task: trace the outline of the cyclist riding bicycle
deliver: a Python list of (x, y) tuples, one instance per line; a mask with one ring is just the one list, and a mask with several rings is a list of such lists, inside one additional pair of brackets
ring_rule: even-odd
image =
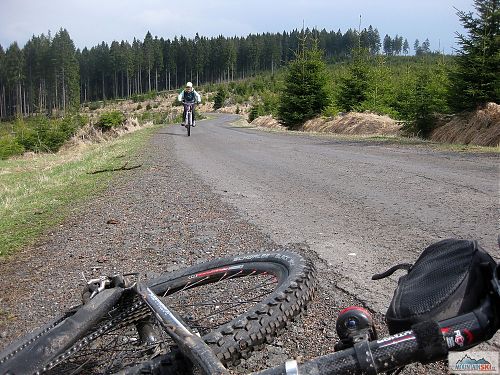
[[(179, 94), (178, 99), (179, 102), (192, 102), (201, 103), (201, 97), (199, 93), (195, 90), (194, 91), (193, 85), (191, 82), (187, 82), (185, 89)], [(181, 123), (181, 127), (182, 126), (186, 125), (184, 123), (186, 115), (186, 111), (187, 109), (185, 105), (183, 113), (183, 123)], [(195, 126), (195, 113), (193, 110), (192, 117), (192, 126)]]

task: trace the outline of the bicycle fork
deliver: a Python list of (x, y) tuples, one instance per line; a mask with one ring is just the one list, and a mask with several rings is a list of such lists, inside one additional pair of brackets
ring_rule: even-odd
[(168, 334), (169, 334), (179, 347), (180, 351), (194, 363), (199, 365), (205, 374), (226, 375), (229, 373), (217, 357), (210, 348), (200, 337), (189, 330), (176, 316), (175, 312), (171, 310), (147, 287), (142, 283), (139, 282), (134, 286), (137, 293), (150, 309)]

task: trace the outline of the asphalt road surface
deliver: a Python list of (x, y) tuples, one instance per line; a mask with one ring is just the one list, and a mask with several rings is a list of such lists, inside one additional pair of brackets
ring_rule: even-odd
[(438, 151), (423, 147), (356, 141), (341, 141), (331, 137), (279, 132), (268, 132), (232, 124), (238, 117), (231, 115), (219, 115), (214, 118), (198, 122), (190, 137), (186, 136), (185, 129), (179, 126), (167, 128), (175, 137), (175, 147), (179, 162), (184, 163), (233, 205), (248, 219), (259, 227), (279, 244), (304, 243), (326, 260), (334, 273), (341, 275), (341, 288), (364, 301), (376, 311), (384, 313), (402, 270), (384, 281), (370, 281), (371, 276), (401, 262), (413, 262), (425, 247), (436, 241), (452, 237), (476, 240), (498, 259), (499, 165), (497, 155)]

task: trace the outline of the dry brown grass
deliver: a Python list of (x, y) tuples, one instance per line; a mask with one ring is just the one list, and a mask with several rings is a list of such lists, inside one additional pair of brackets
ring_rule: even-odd
[(454, 143), (483, 146), (498, 147), (500, 144), (500, 105), (493, 103), (488, 103), (485, 107), (471, 113), (456, 116), (445, 124), (434, 130), (431, 136), (431, 140), (439, 142)]
[[(234, 104), (226, 106), (216, 110), (215, 112), (220, 113), (227, 113), (236, 114), (238, 111), (238, 114), (244, 116), (247, 120), (251, 109), (251, 105), (247, 103), (243, 104)], [(212, 106), (212, 111), (213, 109), (213, 105), (211, 102)]]
[(318, 118), (307, 121), (300, 129), (304, 131), (310, 131), (322, 133), (330, 133), (352, 135), (370, 135), (392, 136), (399, 135), (401, 126), (394, 120), (387, 116), (383, 116), (372, 113), (361, 113), (352, 112), (344, 114), (338, 115), (333, 118)]
[[(500, 105), (493, 103), (488, 103), (485, 107), (471, 113), (454, 116), (436, 129), (431, 135), (430, 141), (443, 143), (490, 147), (500, 147)], [(308, 121), (298, 129), (301, 131), (308, 132), (363, 136), (375, 136), (396, 137), (401, 135), (401, 124), (387, 116), (383, 116), (371, 113), (360, 113), (352, 112), (345, 114), (338, 115), (332, 118), (316, 118)], [(271, 116), (261, 116), (253, 121), (250, 125), (284, 130), (287, 129)]]
[(282, 125), (274, 118), (270, 115), (266, 115), (268, 116), (261, 116), (255, 119), (251, 122), (251, 125), (254, 126), (269, 128), (274, 129), (287, 130), (285, 129), (287, 128)]
[[(386, 116), (382, 116), (371, 113), (348, 113), (343, 115), (339, 115), (333, 118), (317, 118), (309, 120), (299, 128), (300, 131), (322, 133), (329, 133), (350, 135), (377, 136), (392, 136), (399, 135), (401, 126), (394, 120)], [(254, 120), (251, 125), (269, 128), (280, 129), (287, 129), (271, 116), (261, 116)]]
[(90, 123), (81, 128), (69, 141), (65, 143), (59, 152), (64, 152), (69, 149), (73, 150), (84, 147), (86, 145), (108, 141), (124, 134), (135, 132), (145, 126), (149, 126), (154, 125), (149, 122), (141, 125), (137, 118), (127, 118), (125, 122), (121, 127), (113, 128), (105, 132), (101, 129), (94, 126)]

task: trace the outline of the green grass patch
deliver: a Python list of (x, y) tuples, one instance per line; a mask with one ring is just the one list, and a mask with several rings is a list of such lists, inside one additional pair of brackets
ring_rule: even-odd
[(117, 174), (111, 173), (90, 174), (95, 171), (119, 168), (136, 155), (145, 144), (157, 127), (148, 127), (108, 142), (88, 146), (80, 150), (67, 151), (56, 154), (40, 154), (32, 157), (7, 160), (0, 160), (0, 239), (0, 258), (12, 254), (17, 250), (31, 244), (45, 231), (60, 223), (86, 200), (106, 188), (111, 180)]

